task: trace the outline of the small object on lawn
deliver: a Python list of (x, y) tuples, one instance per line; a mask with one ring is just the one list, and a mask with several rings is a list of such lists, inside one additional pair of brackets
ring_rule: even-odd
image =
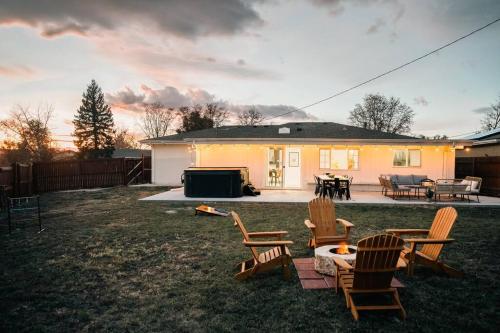
[(222, 216), (227, 217), (229, 214), (230, 213), (224, 210), (220, 209), (219, 209), (205, 205), (201, 205), (195, 208), (195, 215), (198, 215), (198, 213), (212, 215), (218, 216)]

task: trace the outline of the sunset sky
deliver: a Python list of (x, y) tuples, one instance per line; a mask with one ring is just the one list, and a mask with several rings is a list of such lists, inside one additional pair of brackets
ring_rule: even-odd
[[(15, 104), (36, 106), (42, 103), (52, 104), (56, 111), (50, 127), (62, 146), (70, 145), (73, 116), (79, 106), (82, 93), (92, 78), (102, 87), (113, 110), (116, 124), (140, 133), (138, 125), (143, 103), (157, 100), (172, 107), (220, 100), (235, 112), (254, 104), (267, 116), (309, 104), (374, 76), (434, 49), (500, 17), (500, 0), (475, 0), (407, 1), (387, 0), (373, 1), (351, 0), (213, 0), (143, 1), (125, 0), (89, 1), (67, 0), (2, 0), (0, 4), (0, 117), (6, 117)], [(346, 123), (349, 112), (367, 93), (379, 93), (400, 98), (417, 112), (412, 133), (428, 135), (446, 134), (451, 136), (478, 130), (483, 112), (500, 96), (500, 22), (413, 65), (339, 97), (274, 122), (319, 120)]]

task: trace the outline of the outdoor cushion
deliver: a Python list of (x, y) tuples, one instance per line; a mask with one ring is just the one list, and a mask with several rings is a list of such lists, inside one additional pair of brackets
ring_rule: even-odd
[(396, 175), (391, 175), (390, 178), (391, 183), (397, 185), (398, 183), (398, 176)]
[(398, 185), (413, 185), (413, 177), (410, 175), (399, 175), (397, 176), (398, 180)]
[(413, 179), (413, 184), (415, 185), (419, 185), (423, 180), (427, 179), (427, 176), (425, 175), (412, 175)]
[(471, 190), (471, 184), (472, 182), (468, 180), (465, 180), (465, 179), (461, 181), (460, 184), (461, 185), (467, 185), (466, 190), (468, 192), (472, 191)]
[(478, 188), (479, 182), (470, 180), (467, 180), (465, 179), (460, 182), (461, 185), (467, 185), (466, 190), (468, 192), (479, 193), (479, 189)]
[(479, 187), (478, 189), (479, 182), (477, 181), (470, 181), (471, 185), (471, 189), (470, 191), (474, 193), (479, 193)]

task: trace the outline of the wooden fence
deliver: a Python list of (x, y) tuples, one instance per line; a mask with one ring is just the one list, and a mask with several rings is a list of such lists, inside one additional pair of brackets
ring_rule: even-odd
[(5, 192), (10, 196), (17, 197), (25, 196), (29, 196), (33, 194), (33, 188), (32, 167), (31, 165), (16, 163), (9, 167), (0, 167), (0, 185)]
[(463, 178), (467, 176), (472, 176), (481, 177), (482, 179), (481, 193), (497, 196), (500, 196), (500, 157), (457, 157), (455, 160), (455, 170), (456, 178)]
[(0, 168), (0, 184), (4, 186), (10, 196), (20, 196), (29, 195), (34, 192), (39, 193), (54, 191), (115, 186), (120, 185), (127, 185), (137, 183), (147, 183), (151, 181), (151, 157), (145, 157), (143, 158), (124, 158), (112, 159), (78, 160), (58, 161), (38, 163), (32, 165), (27, 165), (15, 164), (10, 167), (6, 167)]

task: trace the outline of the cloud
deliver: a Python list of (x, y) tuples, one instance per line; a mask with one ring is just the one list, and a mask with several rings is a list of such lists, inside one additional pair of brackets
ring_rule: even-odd
[(132, 109), (135, 111), (142, 110), (141, 106), (144, 102), (145, 98), (145, 94), (137, 94), (128, 87), (125, 87), (124, 90), (116, 92), (115, 94), (109, 94), (109, 93), (105, 95), (106, 102), (110, 104), (115, 107)]
[(81, 36), (85, 36), (87, 31), (89, 28), (87, 26), (83, 26), (77, 23), (70, 22), (62, 25), (56, 24), (57, 25), (50, 24), (45, 26), (41, 33), (41, 35), (47, 38), (57, 37), (61, 35), (68, 34), (73, 34)]
[(35, 71), (31, 68), (26, 66), (21, 65), (7, 66), (0, 65), (0, 76), (11, 77), (25, 78), (34, 76), (35, 75)]
[(204, 90), (200, 89), (191, 89), (182, 94), (176, 87), (167, 86), (161, 89), (153, 89), (146, 85), (142, 85), (141, 88), (142, 93), (136, 93), (128, 87), (125, 87), (124, 89), (113, 94), (106, 94), (105, 99), (112, 107), (137, 112), (142, 112), (146, 104), (158, 102), (163, 104), (168, 107), (177, 108), (183, 106), (191, 106), (197, 104), (203, 104), (210, 103), (215, 101), (215, 97)]
[(241, 79), (274, 80), (282, 77), (270, 69), (263, 69), (252, 66), (242, 66), (242, 62), (209, 54), (194, 41), (202, 37), (244, 35), (251, 33), (250, 28), (260, 26), (263, 22), (254, 7), (259, 0), (160, 0), (138, 1), (134, 0), (80, 1), (58, 0), (45, 1), (33, 0), (20, 1), (14, 0), (3, 0), (0, 6), (0, 25), (24, 25), (37, 29), (44, 38), (54, 38), (69, 34), (84, 37), (94, 44), (100, 54), (129, 66), (140, 74), (153, 77), (163, 83), (179, 82), (181, 77), (212, 75)]
[(255, 1), (247, 0), (153, 0), (145, 1), (127, 0), (83, 1), (53, 0), (49, 1), (29, 0), (24, 1), (12, 0), (3, 0), (0, 15), (0, 24), (22, 24), (36, 28), (46, 37), (55, 37), (65, 33), (89, 34), (93, 29), (115, 30), (120, 28), (133, 26), (152, 27), (163, 33), (189, 39), (194, 39), (201, 36), (218, 35), (231, 35), (244, 32), (249, 27), (262, 25), (263, 21), (253, 7)]
[(369, 1), (365, 0), (309, 0), (309, 2), (316, 6), (321, 7), (328, 8), (330, 14), (334, 15), (340, 15), (345, 11), (346, 5), (368, 6), (377, 4), (388, 4), (392, 6), (397, 9), (394, 19), (396, 21), (403, 16), (405, 10), (403, 5), (397, 0), (373, 0)]
[(106, 94), (105, 98), (107, 103), (113, 108), (114, 112), (127, 111), (135, 113), (142, 113), (147, 103), (159, 102), (168, 107), (177, 108), (183, 106), (192, 106), (198, 104), (217, 103), (225, 107), (231, 113), (229, 123), (235, 123), (238, 114), (251, 108), (253, 108), (263, 114), (264, 118), (269, 118), (278, 116), (284, 113), (292, 112), (284, 116), (270, 120), (274, 123), (290, 121), (313, 121), (318, 119), (314, 116), (292, 106), (286, 105), (248, 105), (232, 104), (219, 98), (203, 89), (192, 89), (182, 92), (176, 88), (171, 86), (167, 86), (160, 89), (154, 89), (143, 84), (140, 89), (142, 93), (137, 93), (128, 87), (113, 94)]
[[(264, 116), (264, 119), (275, 118), (268, 120), (275, 124), (290, 121), (314, 121), (318, 120), (318, 118), (302, 110), (298, 110), (296, 107), (288, 105), (262, 105), (259, 104), (255, 105), (232, 105), (232, 111), (235, 113), (243, 112), (251, 108), (254, 108)], [(284, 117), (279, 115), (287, 113)]]
[(478, 114), (485, 114), (491, 111), (492, 110), (491, 107), (478, 107), (480, 108), (473, 109), (472, 112)]
[(422, 96), (418, 96), (420, 97), (416, 97), (413, 99), (414, 103), (414, 104), (425, 107), (429, 105), (429, 104), (428, 100), (424, 97)]
[[(152, 37), (148, 42), (135, 35), (115, 37), (111, 36), (95, 39), (98, 50), (107, 57), (126, 64), (138, 71), (162, 82), (171, 82), (176, 80), (175, 75), (180, 73), (185, 77), (191, 75), (199, 77), (204, 74), (215, 75), (238, 79), (276, 80), (282, 76), (272, 70), (253, 67), (248, 65), (244, 66), (239, 62), (233, 59), (215, 58), (203, 55), (203, 50), (199, 51), (178, 41), (175, 48), (171, 47)], [(158, 41), (153, 46), (148, 44)]]
[(378, 32), (380, 28), (384, 26), (386, 24), (384, 20), (380, 18), (379, 18), (367, 29), (366, 33), (369, 34), (373, 34)]

